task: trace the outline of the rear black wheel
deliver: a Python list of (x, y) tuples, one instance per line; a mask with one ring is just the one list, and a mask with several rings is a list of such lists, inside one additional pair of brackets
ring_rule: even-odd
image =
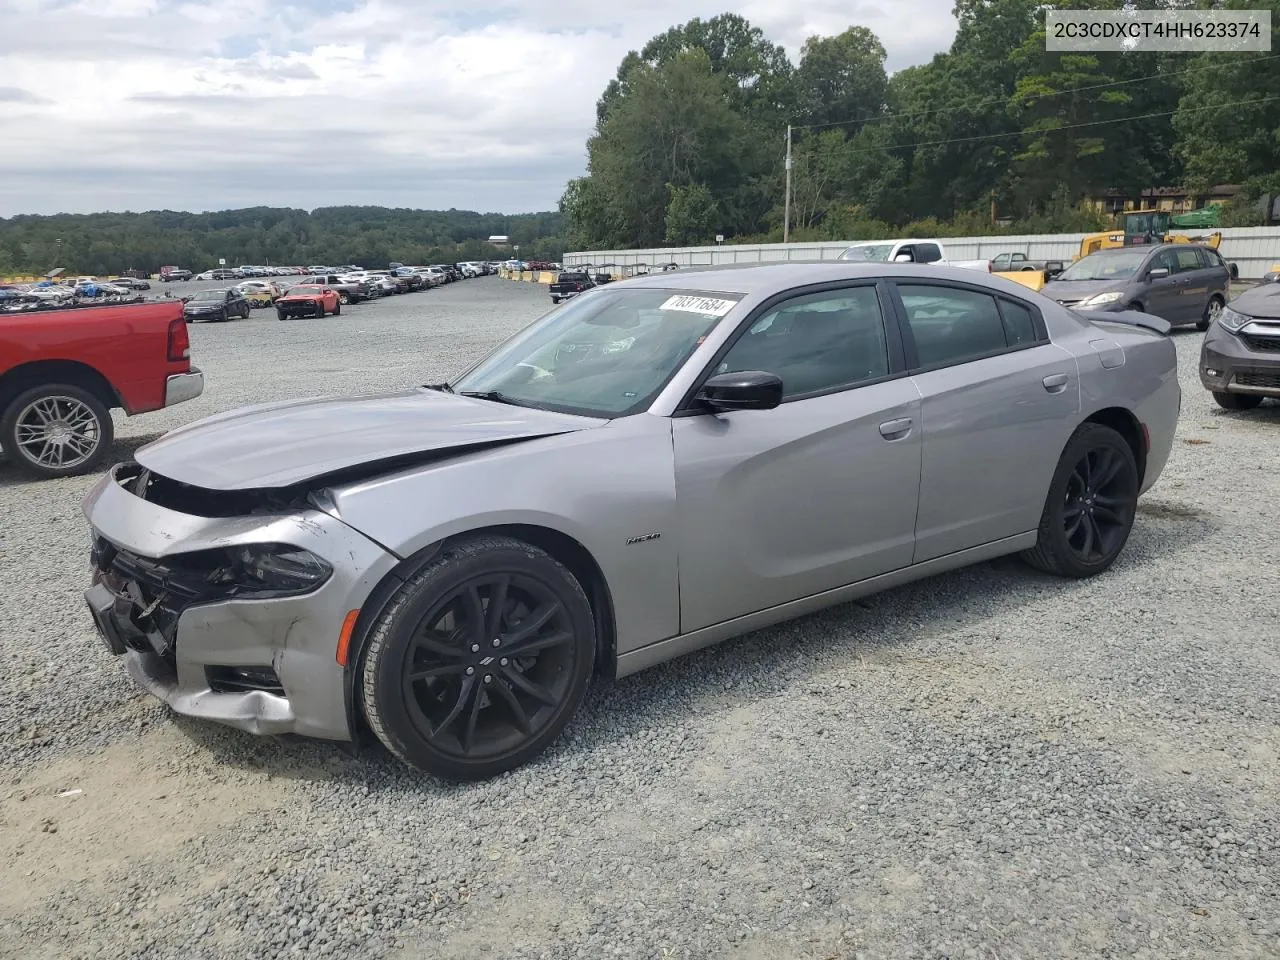
[(375, 734), (402, 762), (449, 780), (479, 780), (515, 768), (542, 752), (558, 737), (581, 702), (589, 682), (595, 651), (594, 620), (585, 593), (571, 573), (545, 552), (512, 538), (485, 536), (453, 544), (401, 588), (373, 626), (359, 676), (364, 714)]
[(1263, 397), (1255, 394), (1245, 394), (1225, 392), (1214, 392), (1213, 397), (1219, 406), (1228, 410), (1248, 410), (1256, 408), (1262, 403)]
[(1022, 555), (1030, 565), (1059, 576), (1079, 578), (1091, 577), (1108, 569), (1122, 551), (1134, 523), (1140, 482), (1135, 456), (1125, 439), (1114, 429), (1095, 423), (1084, 423), (1066, 444), (1050, 487), (1039, 527), (1037, 545)]
[(334, 316), (339, 316), (341, 313), (342, 304), (341, 299), (335, 306), (333, 313)]

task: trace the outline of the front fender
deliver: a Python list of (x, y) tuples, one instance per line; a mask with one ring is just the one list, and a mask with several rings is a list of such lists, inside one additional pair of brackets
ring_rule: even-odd
[(643, 413), (588, 430), (519, 442), (413, 467), (327, 491), (332, 511), (343, 521), (399, 557), (409, 558), (448, 538), (497, 526), (524, 525), (544, 528), (574, 539), (589, 552), (604, 576), (613, 604), (617, 653), (622, 654), (679, 633), (679, 617), (674, 465), (670, 420)]

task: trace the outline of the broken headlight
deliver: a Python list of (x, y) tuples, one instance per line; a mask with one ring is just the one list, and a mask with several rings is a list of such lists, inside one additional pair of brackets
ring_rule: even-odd
[(232, 589), (237, 596), (254, 595), (282, 596), (306, 593), (318, 588), (332, 575), (333, 569), (326, 561), (307, 550), (283, 544), (253, 544), (227, 549), (225, 561), (209, 574), (209, 583)]

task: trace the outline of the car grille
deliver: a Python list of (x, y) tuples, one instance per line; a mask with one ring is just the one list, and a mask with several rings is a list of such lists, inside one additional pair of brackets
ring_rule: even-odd
[(1280, 352), (1280, 336), (1276, 337), (1242, 334), (1238, 336), (1244, 344), (1251, 350), (1259, 352)]
[[(135, 626), (144, 631), (155, 630), (163, 636), (167, 644), (166, 656), (172, 657), (178, 621), (182, 613), (193, 604), (211, 599), (209, 586), (199, 578), (183, 577), (168, 565), (115, 547), (100, 536), (93, 541), (91, 560), (94, 567), (115, 579), (136, 584), (143, 604), (142, 610), (135, 608), (132, 617)], [(142, 640), (136, 648), (154, 652), (151, 645)]]
[(1275, 389), (1280, 390), (1280, 373), (1239, 372), (1235, 374), (1234, 381), (1237, 385), (1265, 389)]

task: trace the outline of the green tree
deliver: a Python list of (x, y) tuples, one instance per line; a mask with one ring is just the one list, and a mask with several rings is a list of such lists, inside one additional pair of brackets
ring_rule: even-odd
[(888, 83), (884, 67), (886, 52), (876, 35), (865, 27), (855, 26), (838, 35), (829, 37), (812, 36), (805, 42), (794, 78), (797, 115), (806, 125), (840, 124), (871, 118), (884, 111), (888, 89)]
[[(1260, 54), (1223, 52), (1202, 54), (1191, 61), (1173, 124), (1177, 135), (1176, 152), (1185, 164), (1187, 186), (1201, 188), (1220, 183), (1242, 183), (1250, 196), (1280, 193), (1280, 69), (1273, 60), (1259, 65), (1251, 62)], [(1270, 9), (1272, 22), (1271, 52), (1280, 51), (1280, 0), (1224, 0), (1222, 6), (1227, 9)]]
[(740, 175), (748, 130), (741, 114), (733, 108), (734, 88), (723, 74), (714, 72), (708, 54), (693, 48), (658, 66), (641, 65), (631, 73), (626, 93), (613, 105), (596, 135), (588, 142), (588, 183), (576, 182), (563, 201), (574, 235), (586, 238), (591, 246), (660, 244), (665, 236), (669, 183), (682, 188), (696, 183), (733, 185)]
[(666, 209), (664, 241), (669, 244), (682, 245), (696, 245), (713, 241), (718, 226), (719, 212), (716, 202), (709, 189), (700, 182), (683, 186), (667, 183), (669, 199)]

